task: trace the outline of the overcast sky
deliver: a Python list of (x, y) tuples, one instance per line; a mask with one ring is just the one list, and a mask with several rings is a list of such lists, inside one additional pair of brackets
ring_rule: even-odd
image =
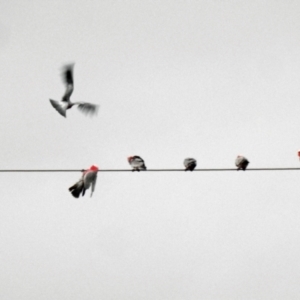
[[(130, 169), (127, 160), (128, 155), (139, 155), (144, 159), (148, 168), (182, 168), (185, 157), (196, 157), (199, 168), (232, 168), (237, 155), (245, 155), (250, 161), (249, 167), (300, 167), (297, 152), (300, 146), (300, 2), (289, 0), (244, 1), (194, 0), (189, 1), (53, 0), (2, 0), (0, 7), (0, 124), (1, 128), (0, 169), (82, 169), (96, 163), (102, 169)], [(81, 173), (0, 173), (0, 298), (4, 300), (103, 299), (120, 300), (181, 300), (300, 299), (300, 172), (247, 172), (99, 173), (94, 196), (74, 199), (67, 189), (80, 178)], [(56, 113), (48, 98), (60, 100), (65, 90), (61, 77), (61, 69), (64, 64), (75, 62), (73, 101), (86, 101), (100, 105), (98, 116), (88, 118), (75, 108), (68, 111), (66, 119)]]

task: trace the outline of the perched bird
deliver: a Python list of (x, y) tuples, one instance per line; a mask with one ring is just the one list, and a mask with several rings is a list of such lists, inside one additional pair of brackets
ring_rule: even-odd
[(69, 188), (69, 190), (75, 198), (79, 198), (79, 197), (82, 192), (82, 196), (84, 196), (86, 190), (91, 186), (91, 198), (94, 191), (97, 177), (98, 168), (96, 165), (92, 165), (88, 170), (82, 170), (83, 174), (79, 181)]
[(237, 156), (236, 160), (235, 161), (235, 165), (238, 167), (237, 170), (241, 170), (241, 169), (245, 171), (249, 163), (249, 161), (243, 156)]
[(130, 156), (129, 158), (128, 156), (128, 161), (130, 165), (131, 165), (133, 169), (132, 171), (136, 171), (145, 170), (147, 169), (145, 165), (144, 161), (141, 157), (137, 156)]
[(50, 99), (49, 100), (52, 105), (62, 116), (66, 117), (66, 110), (72, 108), (72, 106), (77, 105), (78, 105), (78, 109), (82, 111), (83, 113), (93, 115), (97, 113), (98, 109), (98, 105), (82, 102), (77, 102), (73, 103), (69, 100), (73, 92), (74, 88), (73, 74), (73, 70), (74, 64), (70, 64), (72, 65), (66, 65), (63, 69), (63, 80), (66, 86), (66, 90), (64, 96), (63, 96), (61, 101), (57, 101)]
[(184, 170), (186, 171), (188, 170), (193, 171), (197, 165), (197, 161), (195, 159), (191, 158), (186, 158), (184, 161), (184, 165), (186, 169)]

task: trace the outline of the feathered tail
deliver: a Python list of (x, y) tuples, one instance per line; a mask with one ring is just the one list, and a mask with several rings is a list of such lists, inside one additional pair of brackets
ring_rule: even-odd
[(194, 163), (189, 164), (186, 168), (185, 171), (189, 171), (187, 170), (192, 171), (196, 168), (196, 164)]
[(85, 193), (84, 183), (83, 180), (81, 180), (79, 181), (69, 188), (69, 190), (75, 198), (79, 198), (79, 197), (82, 191), (82, 197)]

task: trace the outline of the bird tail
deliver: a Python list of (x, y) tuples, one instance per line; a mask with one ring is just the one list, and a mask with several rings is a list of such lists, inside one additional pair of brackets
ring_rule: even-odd
[(69, 188), (69, 190), (75, 198), (79, 198), (79, 197), (82, 191), (82, 196), (84, 196), (85, 191), (84, 184), (83, 180), (81, 180), (79, 181)]
[(191, 163), (193, 164), (189, 164), (186, 168), (185, 171), (191, 171), (191, 172), (195, 169), (196, 165), (197, 164)]

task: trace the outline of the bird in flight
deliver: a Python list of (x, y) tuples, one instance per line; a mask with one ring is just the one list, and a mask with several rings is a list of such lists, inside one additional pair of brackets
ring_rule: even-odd
[(145, 170), (147, 169), (145, 165), (144, 161), (141, 157), (137, 156), (130, 156), (129, 158), (128, 156), (128, 161), (130, 165), (131, 165), (133, 169), (132, 171), (136, 171)]
[(69, 188), (69, 190), (75, 198), (79, 198), (79, 197), (82, 192), (82, 196), (84, 196), (86, 190), (91, 186), (91, 198), (95, 188), (97, 177), (98, 168), (96, 165), (92, 165), (88, 170), (84, 170), (82, 171), (83, 173), (79, 181)]
[(98, 109), (98, 105), (93, 104), (84, 102), (77, 102), (71, 103), (70, 98), (73, 92), (74, 88), (73, 74), (73, 70), (74, 64), (72, 64), (64, 66), (63, 71), (63, 80), (66, 86), (66, 90), (64, 96), (63, 96), (61, 101), (57, 101), (55, 100), (49, 99), (52, 105), (58, 112), (60, 114), (65, 117), (66, 117), (66, 111), (76, 105), (78, 106), (78, 109), (87, 115), (93, 115), (97, 113)]
[(188, 171), (193, 171), (197, 165), (197, 161), (195, 159), (191, 158), (186, 158), (184, 161), (185, 171), (190, 170)]
[(237, 166), (237, 170), (241, 170), (241, 169), (245, 171), (249, 163), (249, 161), (243, 156), (239, 156), (241, 155), (237, 156), (236, 160), (235, 161), (235, 165)]

